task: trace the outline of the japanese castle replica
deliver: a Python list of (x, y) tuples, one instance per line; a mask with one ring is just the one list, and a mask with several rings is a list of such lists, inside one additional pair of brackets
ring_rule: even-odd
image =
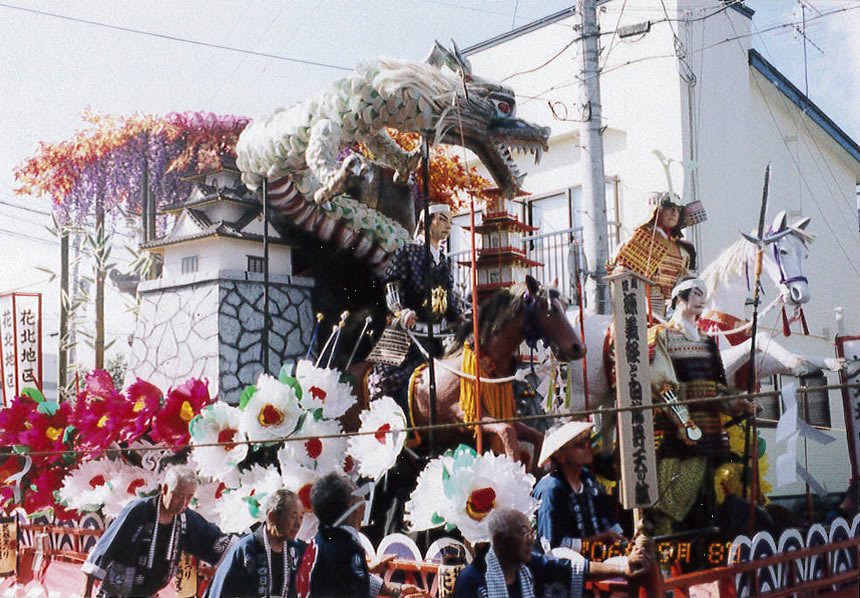
[[(132, 343), (129, 371), (163, 389), (192, 377), (208, 378), (210, 394), (231, 403), (237, 403), (244, 386), (255, 383), (262, 370), (264, 315), (264, 275), (262, 203), (257, 196), (244, 187), (237, 169), (222, 164), (220, 168), (190, 177), (192, 189), (187, 199), (163, 208), (162, 213), (177, 216), (169, 234), (141, 245), (163, 264), (160, 278), (140, 282), (141, 305)], [(313, 330), (313, 316), (310, 296), (313, 279), (292, 276), (292, 246), (269, 223), (269, 372), (277, 372), (284, 361), (303, 357)]]

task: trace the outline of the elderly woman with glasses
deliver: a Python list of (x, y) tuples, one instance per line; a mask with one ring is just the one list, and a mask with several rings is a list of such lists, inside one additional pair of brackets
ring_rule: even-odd
[(580, 598), (583, 594), (585, 580), (624, 576), (628, 578), (637, 577), (645, 573), (650, 567), (650, 563), (643, 549), (635, 547), (628, 558), (614, 563), (591, 562), (580, 556), (571, 560), (549, 558), (532, 552), (534, 533), (529, 519), (521, 512), (514, 509), (496, 509), (486, 517), (491, 540), (489, 549), (483, 554), (476, 555), (471, 564), (462, 571), (454, 587), (454, 598), (532, 598), (546, 595), (548, 587), (560, 584), (566, 588), (572, 598)]

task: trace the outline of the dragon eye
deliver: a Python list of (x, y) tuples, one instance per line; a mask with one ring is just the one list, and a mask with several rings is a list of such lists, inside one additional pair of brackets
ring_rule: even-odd
[(492, 100), (496, 108), (497, 112), (503, 115), (508, 116), (513, 113), (513, 108), (512, 104), (506, 101), (496, 100)]

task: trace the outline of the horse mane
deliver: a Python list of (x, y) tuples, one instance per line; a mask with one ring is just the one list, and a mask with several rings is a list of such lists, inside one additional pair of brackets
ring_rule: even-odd
[[(756, 246), (741, 237), (723, 250), (716, 259), (712, 261), (699, 277), (705, 282), (707, 296), (712, 296), (719, 284), (724, 283), (737, 275), (747, 275), (747, 267), (752, 277), (755, 260)], [(788, 226), (793, 231), (789, 234), (796, 236), (806, 247), (814, 240), (815, 235), (793, 226)]]
[[(527, 288), (525, 284), (517, 284), (507, 288), (498, 290), (491, 296), (480, 304), (478, 328), (479, 334), (479, 346), (485, 347), (499, 331), (501, 327), (519, 312), (526, 294)], [(451, 346), (445, 356), (453, 356), (462, 350), (464, 344), (470, 337), (473, 330), (471, 320), (468, 323), (460, 327), (456, 332)]]
[(747, 267), (754, 265), (756, 247), (744, 238), (740, 238), (723, 250), (716, 259), (712, 261), (702, 273), (701, 277), (705, 284), (707, 296), (711, 297), (719, 285), (739, 275), (744, 275)]

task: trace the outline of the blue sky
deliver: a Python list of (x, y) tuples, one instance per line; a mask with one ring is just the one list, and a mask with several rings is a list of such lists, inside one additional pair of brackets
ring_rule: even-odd
[[(11, 0), (0, 2), (0, 103), (0, 248), (5, 259), (0, 262), (0, 292), (17, 289), (46, 292), (46, 315), (56, 317), (56, 286), (40, 283), (48, 277), (35, 266), (56, 268), (58, 248), (40, 226), (48, 217), (38, 212), (21, 210), (10, 205), (27, 205), (31, 210), (48, 211), (48, 200), (31, 200), (13, 195), (12, 168), (36, 150), (38, 141), (60, 141), (81, 126), (80, 114), (85, 108), (115, 114), (193, 110), (259, 116), (303, 99), (346, 72), (340, 69), (306, 64), (288, 59), (313, 61), (349, 70), (360, 60), (384, 56), (423, 60), (435, 39), (470, 45), (571, 5), (570, 0), (398, 0), (362, 1), (186, 0), (162, 1), (82, 0)], [(860, 1), (811, 1), (806, 17), (839, 8), (859, 8), (818, 19), (809, 25), (808, 68), (810, 98), (855, 140), (860, 138), (860, 115), (856, 98), (860, 96)], [(792, 28), (782, 27), (753, 38), (753, 46), (803, 90), (804, 86), (803, 46)], [(757, 11), (753, 24), (761, 30), (799, 18), (799, 4), (792, 0), (750, 0), (747, 4)], [(278, 56), (268, 57), (219, 48), (215, 45)], [(118, 324), (117, 333), (130, 332), (128, 324)]]

